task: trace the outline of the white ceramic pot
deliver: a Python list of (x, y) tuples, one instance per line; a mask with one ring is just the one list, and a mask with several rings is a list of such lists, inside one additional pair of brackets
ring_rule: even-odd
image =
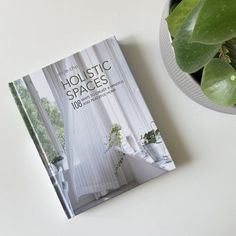
[(167, 24), (165, 19), (169, 15), (169, 11), (170, 5), (172, 1), (171, 0), (167, 0), (164, 9), (162, 16), (160, 30), (160, 48), (163, 61), (168, 72), (170, 76), (178, 87), (189, 97), (196, 102), (210, 109), (221, 112), (231, 114), (236, 114), (236, 106), (230, 107), (226, 107), (220, 106), (214, 103), (207, 98), (203, 93), (199, 84), (188, 74), (182, 71), (178, 66), (175, 59), (174, 51), (171, 45), (171, 38), (168, 29)]
[(161, 161), (163, 160), (163, 156), (161, 154), (160, 150), (159, 145), (155, 143), (150, 143), (152, 144), (147, 144), (143, 147), (145, 147), (145, 149), (151, 157), (155, 162)]

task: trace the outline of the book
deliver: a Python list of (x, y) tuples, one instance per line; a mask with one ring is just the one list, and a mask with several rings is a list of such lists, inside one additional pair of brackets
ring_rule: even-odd
[(21, 114), (57, 194), (68, 219), (145, 182), (175, 169), (175, 166), (159, 130), (154, 121), (131, 72), (115, 37), (110, 37), (90, 47), (49, 65), (34, 73), (25, 76), (9, 84), (12, 93)]

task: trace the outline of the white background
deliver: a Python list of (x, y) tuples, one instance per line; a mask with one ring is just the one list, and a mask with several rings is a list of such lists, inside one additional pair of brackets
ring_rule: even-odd
[[(177, 236), (231, 236), (236, 235), (236, 150), (236, 117), (211, 111), (193, 102), (176, 87), (167, 73), (162, 62), (158, 43), (160, 18), (166, 0), (102, 0), (98, 1), (86, 0), (20, 0), (0, 0), (0, 109), (1, 113), (0, 134), (0, 235), (5, 236), (38, 236), (61, 235), (106, 236), (129, 235), (142, 236), (146, 235)], [(84, 213), (71, 220), (67, 220), (34, 146), (8, 89), (7, 83), (35, 70), (84, 48), (115, 33), (120, 42), (124, 53), (149, 107), (161, 130), (177, 166), (177, 170), (141, 186)]]

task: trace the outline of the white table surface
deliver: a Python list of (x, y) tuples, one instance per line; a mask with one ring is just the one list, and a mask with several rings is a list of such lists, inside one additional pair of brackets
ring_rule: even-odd
[[(180, 91), (171, 80), (163, 65), (158, 44), (160, 17), (166, 0), (102, 0), (98, 1), (86, 0), (20, 0), (0, 0), (0, 108), (1, 112), (0, 133), (1, 160), (0, 169), (0, 235), (5, 236), (46, 236), (53, 235), (114, 236), (129, 235), (142, 236), (146, 235), (177, 236), (231, 236), (236, 235), (236, 130), (236, 117), (211, 111), (193, 102)], [(73, 53), (113, 34), (117, 36), (131, 69), (135, 76), (146, 101), (161, 130), (177, 166), (177, 170), (141, 186), (84, 213), (69, 221), (66, 218), (34, 146), (8, 89), (7, 83), (39, 68)]]

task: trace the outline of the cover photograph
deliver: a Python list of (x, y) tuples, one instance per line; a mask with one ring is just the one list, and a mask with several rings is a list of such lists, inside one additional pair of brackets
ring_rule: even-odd
[(115, 37), (111, 37), (90, 47), (54, 63), (9, 84), (10, 88), (20, 112), (37, 149), (60, 201), (68, 218), (70, 218), (147, 181), (175, 169), (175, 166), (159, 131), (142, 96)]

